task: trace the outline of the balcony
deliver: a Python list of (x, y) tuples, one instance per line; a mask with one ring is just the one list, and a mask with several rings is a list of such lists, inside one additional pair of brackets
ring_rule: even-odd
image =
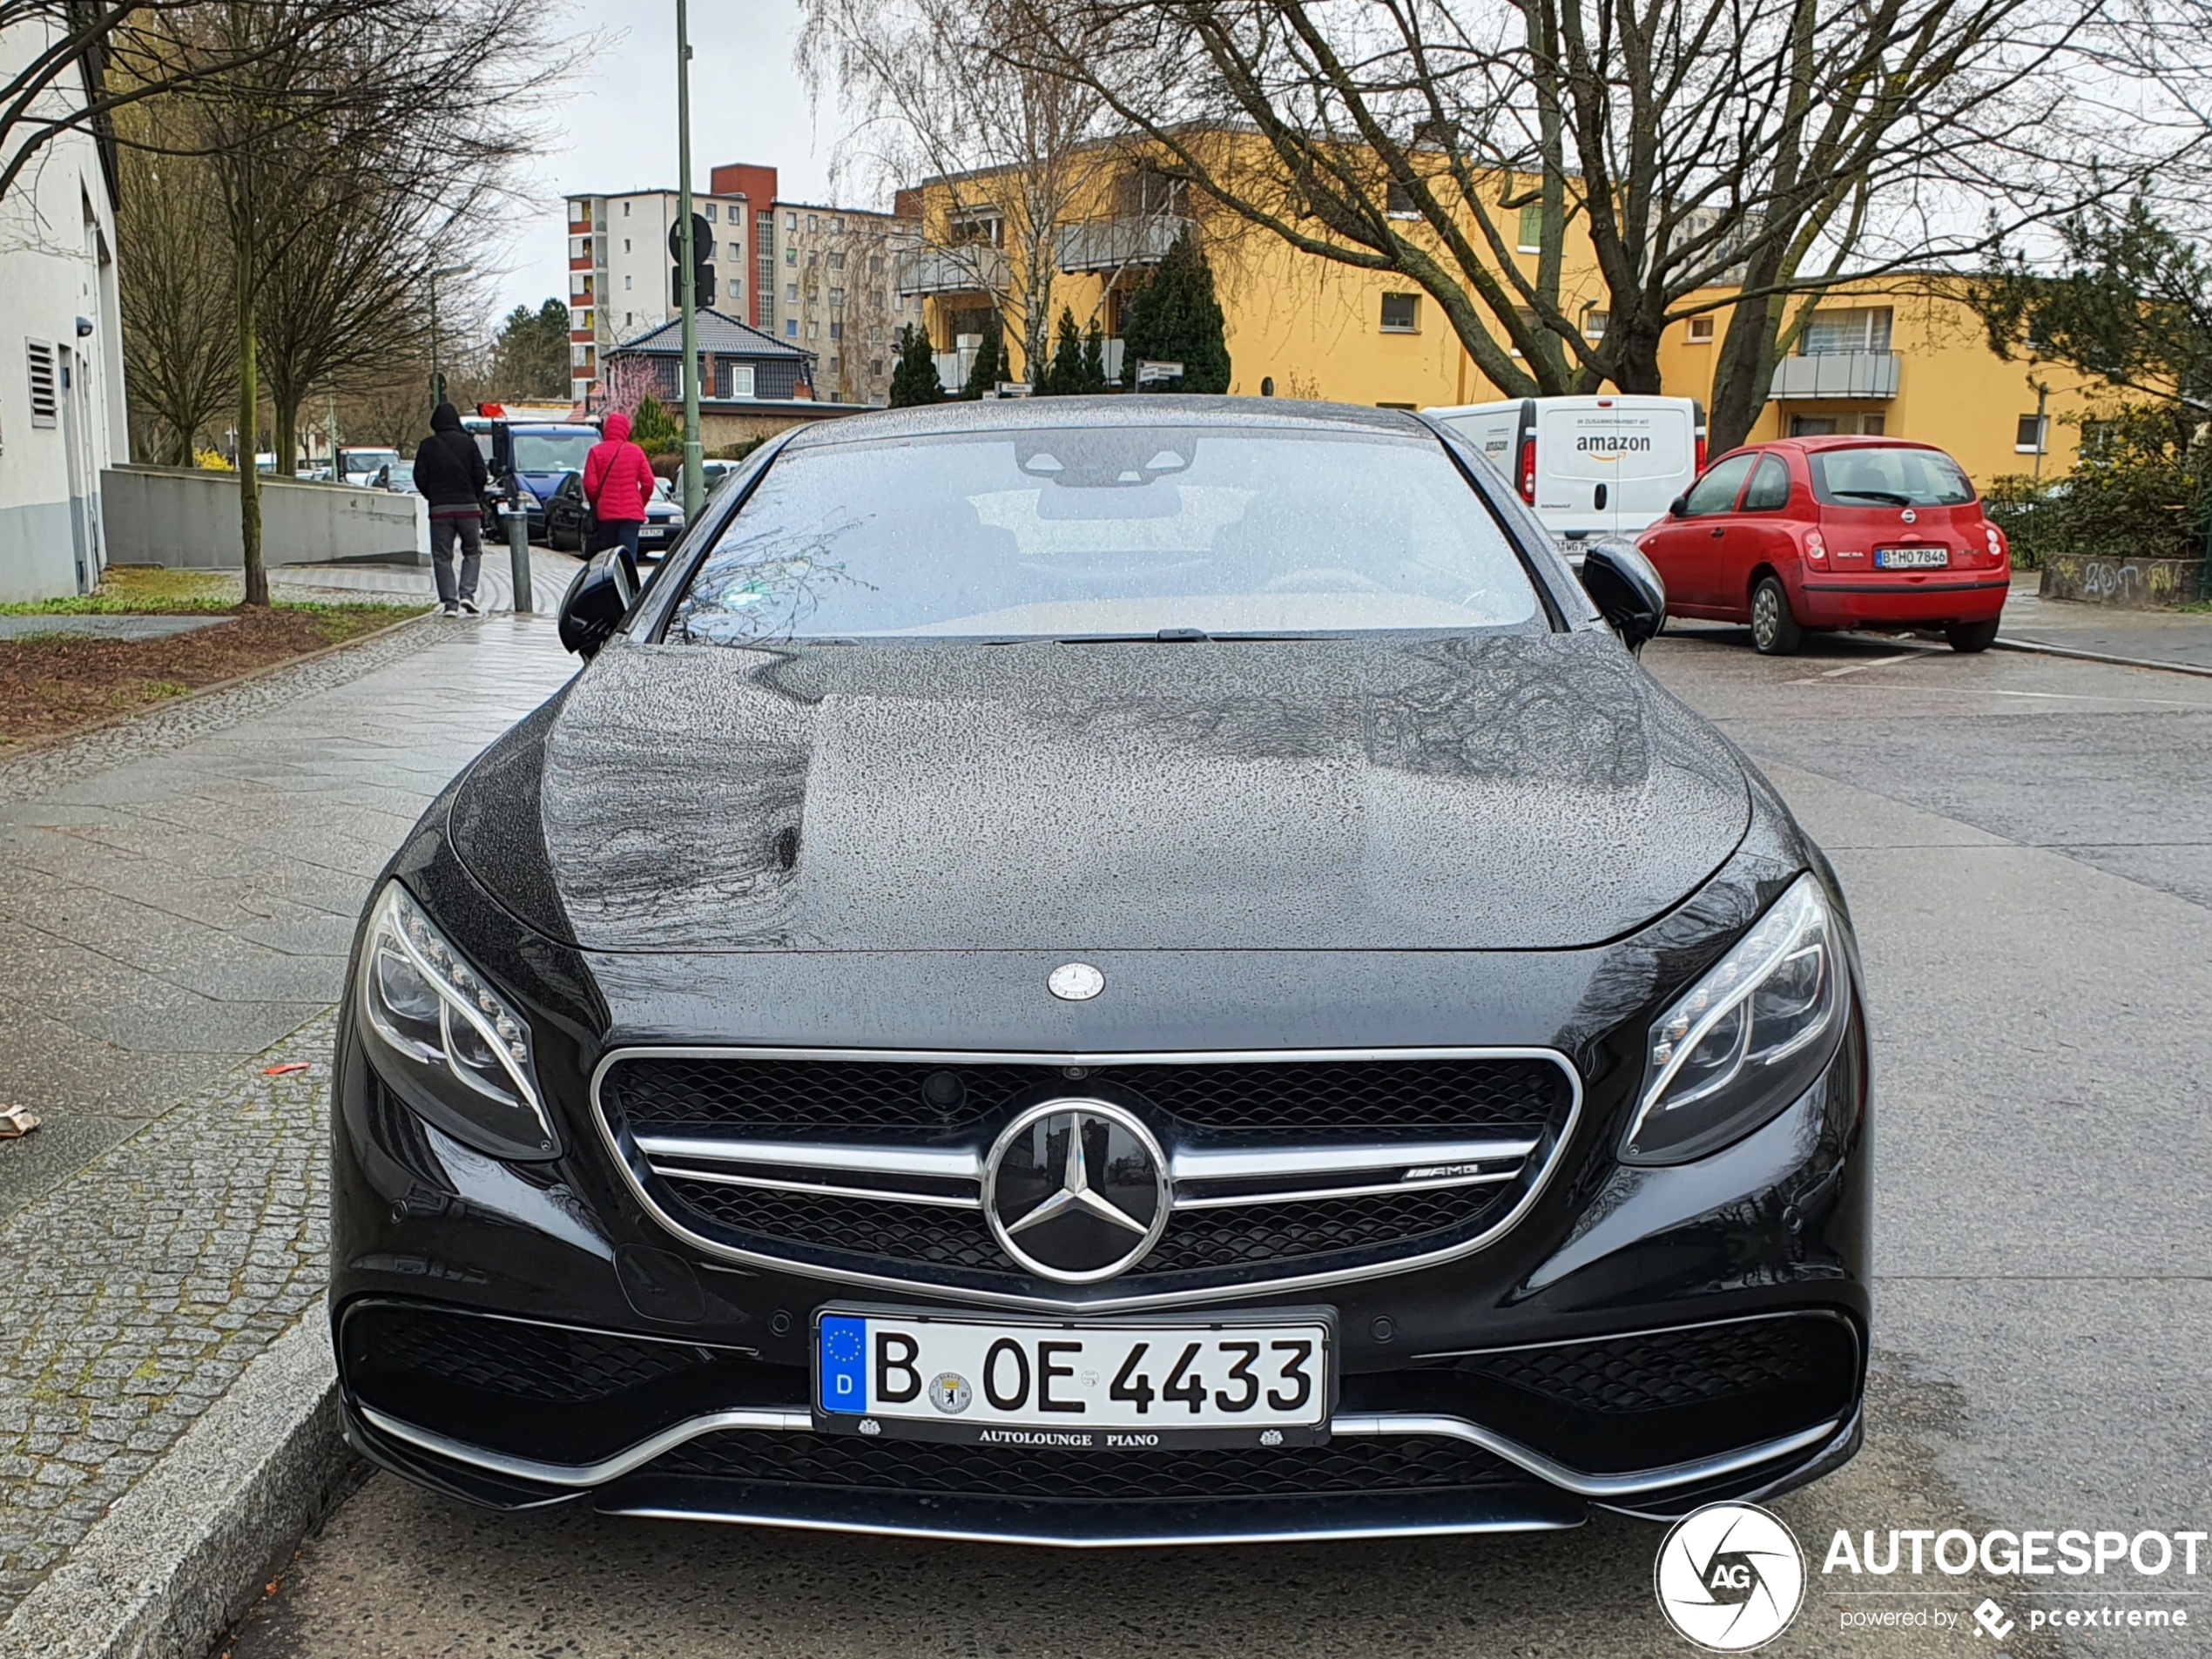
[(1895, 352), (1847, 351), (1788, 357), (1777, 363), (1770, 391), (1772, 399), (1801, 401), (1891, 399), (1898, 395), (1900, 355)]
[(1191, 222), (1188, 219), (1157, 214), (1101, 219), (1062, 228), (1058, 233), (1058, 262), (1062, 272), (1069, 273), (1109, 272), (1158, 263)]
[(900, 256), (896, 264), (897, 291), (907, 295), (1004, 291), (1007, 286), (1007, 256), (1004, 249), (981, 242), (954, 246), (925, 248)]

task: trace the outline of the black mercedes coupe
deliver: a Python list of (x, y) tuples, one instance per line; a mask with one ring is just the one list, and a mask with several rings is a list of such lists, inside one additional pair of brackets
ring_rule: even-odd
[(1148, 396), (892, 410), (808, 427), (734, 471), (644, 589), (617, 551), (585, 568), (563, 605), (562, 636), (587, 665), (451, 784), (381, 878), (361, 924), (338, 1038), (331, 1310), (348, 1434), (374, 1462), (476, 1502), (1066, 1546), (1359, 1537), (1568, 1527), (1598, 1507), (1657, 1518), (1788, 1488), (1839, 1466), (1859, 1444), (1869, 1311), (1870, 1077), (1855, 941), (1833, 871), (1743, 754), (1644, 674), (1635, 652), (1663, 623), (1664, 591), (1633, 547), (1593, 543), (1573, 570), (1504, 481), (1454, 434), (1413, 415), (1312, 403)]

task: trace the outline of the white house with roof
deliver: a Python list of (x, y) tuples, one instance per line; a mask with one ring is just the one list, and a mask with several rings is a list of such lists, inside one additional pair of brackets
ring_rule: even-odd
[[(33, 599), (90, 590), (105, 563), (99, 485), (102, 469), (128, 458), (116, 248), (113, 149), (86, 132), (63, 133), (31, 159), (0, 202), (0, 601)], [(0, 29), (0, 84), (18, 75), (52, 39), (51, 24), (35, 12), (31, 20)], [(88, 95), (87, 82), (76, 71), (53, 99)]]

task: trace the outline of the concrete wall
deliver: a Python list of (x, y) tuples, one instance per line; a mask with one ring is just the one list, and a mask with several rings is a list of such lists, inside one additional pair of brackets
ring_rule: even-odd
[[(237, 475), (229, 472), (135, 466), (109, 469), (103, 475), (107, 538), (111, 562), (211, 569), (239, 569), (243, 563)], [(421, 496), (263, 475), (260, 489), (265, 560), (271, 565), (320, 563), (374, 556), (428, 561), (427, 504)]]
[[(64, 132), (24, 170), (0, 205), (0, 601), (30, 600), (77, 592), (96, 584), (103, 556), (99, 471), (125, 455), (125, 433), (112, 207), (97, 148), (89, 136)], [(36, 15), (0, 32), (0, 84), (22, 71), (54, 35), (54, 20)], [(29, 354), (42, 354), (58, 396), (52, 410), (33, 407)], [(49, 102), (55, 111), (83, 94), (80, 82), (65, 79)], [(78, 333), (80, 317), (91, 326), (88, 335)]]

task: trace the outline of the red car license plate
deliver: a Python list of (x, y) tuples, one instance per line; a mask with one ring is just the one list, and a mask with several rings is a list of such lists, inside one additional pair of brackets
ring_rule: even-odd
[(1918, 546), (1877, 549), (1876, 562), (1878, 567), (1890, 569), (1937, 569), (1948, 567), (1949, 550), (1944, 547)]

